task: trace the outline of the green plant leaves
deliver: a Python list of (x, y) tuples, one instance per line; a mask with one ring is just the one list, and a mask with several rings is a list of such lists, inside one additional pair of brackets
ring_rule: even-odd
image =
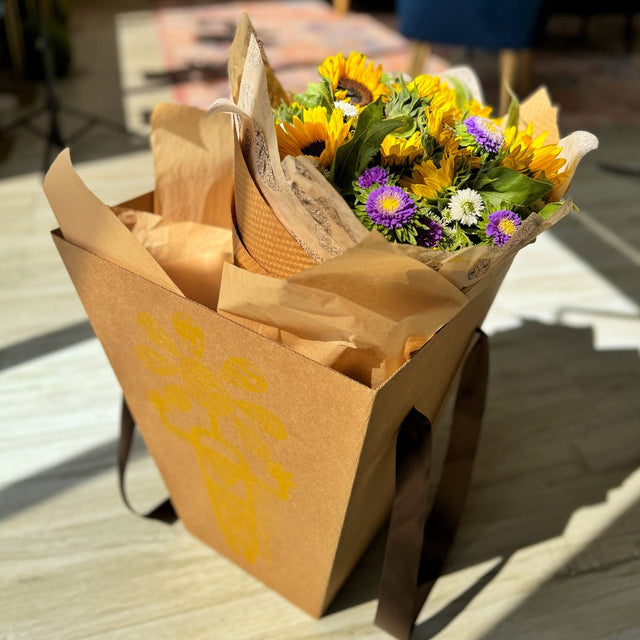
[(564, 202), (554, 202), (548, 204), (541, 209), (538, 214), (544, 221), (552, 217), (558, 209), (560, 209), (564, 204)]
[(389, 119), (383, 120), (383, 106), (379, 100), (366, 106), (358, 117), (354, 134), (349, 141), (338, 148), (330, 170), (330, 179), (342, 195), (353, 194), (353, 181), (362, 173), (369, 163), (378, 152), (382, 142), (387, 135), (406, 124), (400, 119)]
[(319, 82), (308, 84), (306, 92), (295, 96), (295, 100), (307, 108), (322, 106), (326, 108), (329, 114), (334, 110), (334, 102), (331, 84), (328, 79), (324, 78)]
[(466, 110), (468, 104), (472, 99), (472, 95), (470, 90), (467, 85), (457, 78), (449, 76), (447, 76), (446, 80), (453, 85), (456, 96), (456, 104), (462, 111)]
[(507, 167), (498, 166), (488, 170), (480, 179), (476, 186), (480, 193), (487, 209), (491, 211), (498, 210), (506, 205), (512, 207), (529, 206), (551, 191), (553, 186), (551, 182), (543, 180), (536, 180)]
[(518, 127), (519, 121), (519, 102), (516, 96), (509, 86), (507, 84), (507, 90), (511, 97), (511, 100), (508, 108), (507, 115), (507, 120), (505, 129), (512, 127)]

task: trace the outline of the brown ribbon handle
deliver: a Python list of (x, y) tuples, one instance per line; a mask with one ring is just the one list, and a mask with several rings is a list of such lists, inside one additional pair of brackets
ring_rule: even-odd
[(123, 502), (133, 513), (139, 516), (160, 521), (169, 524), (173, 524), (178, 518), (170, 499), (168, 498), (163, 502), (146, 514), (138, 511), (131, 505), (127, 496), (125, 486), (125, 475), (126, 469), (129, 459), (133, 437), (135, 430), (135, 421), (127, 404), (123, 396), (122, 404), (120, 437), (119, 441), (118, 454), (119, 487)]
[(375, 624), (400, 640), (406, 640), (410, 637), (416, 620), (431, 590), (441, 573), (461, 518), (471, 478), (472, 465), (476, 454), (487, 388), (488, 372), (488, 338), (478, 329), (478, 338), (468, 354), (463, 366), (454, 408), (450, 440), (444, 467), (432, 509), (428, 514), (428, 498), (431, 468), (432, 434), (430, 421), (413, 407), (399, 429), (396, 448), (396, 489), (393, 503), (381, 580), (379, 600)]

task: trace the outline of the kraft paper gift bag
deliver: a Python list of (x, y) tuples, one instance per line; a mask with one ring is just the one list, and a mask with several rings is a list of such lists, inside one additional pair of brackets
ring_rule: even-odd
[[(500, 278), (480, 292), (413, 357), (382, 385), (374, 389), (313, 361), (222, 316), (206, 306), (186, 297), (112, 211), (91, 194), (71, 167), (68, 152), (62, 152), (46, 178), (45, 189), (61, 226), (52, 236), (123, 390), (124, 396), (166, 484), (174, 506), (188, 530), (315, 617), (322, 614), (386, 519), (394, 496), (396, 439), (400, 425), (413, 407), (433, 419), (439, 415), (457, 371), (499, 285)], [(151, 206), (153, 198), (151, 194), (122, 205), (122, 209)]]
[[(156, 178), (155, 191), (110, 208), (90, 192), (72, 168), (68, 150), (59, 154), (43, 184), (60, 227), (52, 236), (123, 390), (126, 401), (123, 424), (137, 424), (166, 484), (172, 504), (189, 531), (314, 617), (326, 609), (379, 529), (391, 517), (376, 623), (399, 638), (407, 638), (424, 601), (440, 572), (462, 511), (480, 427), (487, 376), (487, 340), (479, 330), (516, 252), (573, 208), (568, 200), (546, 219), (532, 212), (503, 247), (477, 246), (450, 253), (393, 244), (344, 216), (345, 203), (305, 158), (274, 158), (268, 127), (247, 116), (253, 98), (253, 116), (266, 118), (270, 104), (263, 53), (246, 22), (243, 45), (248, 67), (235, 63), (231, 75), (234, 92), (258, 87), (241, 105), (224, 100), (211, 115), (189, 107), (158, 105), (152, 117), (151, 138)], [(439, 487), (430, 499), (432, 433), (449, 398), (455, 394), (453, 424)], [(550, 106), (545, 92), (523, 109), (548, 114)], [(572, 170), (593, 140), (579, 137)]]

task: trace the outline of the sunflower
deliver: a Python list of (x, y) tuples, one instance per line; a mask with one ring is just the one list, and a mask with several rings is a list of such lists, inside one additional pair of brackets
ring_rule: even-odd
[(503, 146), (509, 151), (500, 164), (522, 173), (528, 171), (535, 180), (543, 177), (552, 182), (554, 188), (565, 180), (567, 175), (566, 171), (561, 171), (566, 161), (558, 156), (563, 149), (555, 145), (545, 145), (544, 142), (548, 134), (546, 132), (533, 139), (533, 124), (529, 124), (525, 130), (519, 132), (514, 126), (506, 130)]
[(322, 168), (327, 168), (332, 162), (338, 147), (346, 141), (349, 135), (351, 119), (344, 122), (342, 109), (334, 109), (330, 117), (325, 107), (320, 106), (303, 110), (302, 119), (294, 117), (291, 124), (285, 122), (276, 127), (276, 131), (281, 159), (289, 155), (293, 156), (306, 155), (314, 158)]
[(455, 136), (454, 127), (461, 114), (455, 103), (445, 97), (435, 96), (430, 105), (425, 110), (427, 125), (427, 130), (430, 136), (432, 136), (439, 145), (444, 146)]
[(441, 143), (443, 154), (447, 156), (454, 158), (457, 165), (458, 164), (463, 165), (470, 169), (479, 169), (482, 164), (482, 158), (474, 154), (473, 148), (469, 146), (465, 147), (461, 147), (459, 138), (454, 135), (450, 135)]
[(390, 134), (385, 137), (380, 146), (381, 162), (382, 166), (398, 166), (414, 162), (417, 157), (423, 150), (420, 132), (416, 131), (408, 138), (401, 138)]
[(455, 102), (455, 90), (438, 76), (425, 75), (417, 76), (407, 84), (407, 88), (410, 92), (416, 90), (420, 98), (430, 99), (437, 95), (441, 95), (445, 98)]
[(427, 200), (436, 198), (439, 193), (452, 186), (455, 176), (455, 168), (456, 160), (454, 156), (450, 155), (444, 155), (439, 166), (435, 164), (432, 158), (414, 166), (413, 172), (411, 178), (404, 178), (399, 181), (399, 185), (403, 186), (419, 197)]
[(364, 106), (374, 101), (379, 97), (388, 95), (392, 92), (388, 86), (381, 82), (382, 70), (381, 64), (376, 67), (361, 54), (352, 51), (346, 59), (341, 53), (335, 56), (331, 56), (325, 59), (318, 69), (320, 75), (330, 81), (333, 91), (345, 91), (351, 103)]

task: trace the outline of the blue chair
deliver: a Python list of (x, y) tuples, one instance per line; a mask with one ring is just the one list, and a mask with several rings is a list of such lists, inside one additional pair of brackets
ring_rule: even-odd
[(414, 76), (423, 72), (432, 43), (498, 50), (500, 65), (500, 113), (504, 113), (508, 105), (509, 98), (505, 82), (514, 90), (528, 92), (531, 74), (531, 50), (543, 28), (545, 20), (545, 0), (396, 0), (395, 4), (399, 30), (402, 35), (412, 41), (412, 60), (410, 72)]

